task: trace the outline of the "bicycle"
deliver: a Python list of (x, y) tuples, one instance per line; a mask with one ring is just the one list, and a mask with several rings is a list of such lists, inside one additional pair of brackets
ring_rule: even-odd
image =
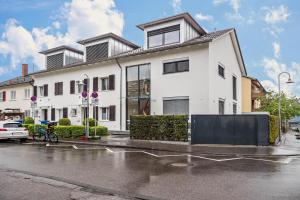
[(41, 141), (54, 143), (58, 143), (58, 136), (55, 134), (53, 126), (54, 126), (53, 124), (49, 123), (47, 128), (38, 127), (38, 129), (36, 133), (34, 130), (33, 139), (35, 141)]

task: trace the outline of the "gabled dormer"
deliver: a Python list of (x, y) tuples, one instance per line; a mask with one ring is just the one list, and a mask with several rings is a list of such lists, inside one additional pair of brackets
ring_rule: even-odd
[(154, 48), (169, 45), (182, 43), (189, 40), (200, 36), (206, 34), (205, 30), (193, 19), (189, 13), (184, 13), (165, 18), (150, 22), (139, 25), (137, 27), (144, 31), (144, 49)]
[(58, 47), (57, 47), (40, 52), (38, 53), (44, 54), (46, 58), (45, 61), (46, 69), (49, 70), (54, 69), (61, 68), (64, 66), (65, 66), (77, 63), (83, 62), (83, 51), (67, 46), (60, 46)]
[(78, 43), (84, 45), (85, 58), (85, 62), (92, 62), (106, 58), (125, 52), (133, 50), (138, 48), (140, 47), (123, 38), (113, 33), (108, 33), (106, 34), (90, 38), (84, 40), (78, 41)]

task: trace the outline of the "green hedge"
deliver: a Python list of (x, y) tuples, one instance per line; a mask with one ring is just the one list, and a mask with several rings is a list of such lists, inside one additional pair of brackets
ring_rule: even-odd
[(279, 135), (279, 118), (277, 116), (271, 115), (270, 114), (269, 121), (269, 131), (270, 129), (269, 136), (269, 140), (270, 144), (274, 144)]
[[(88, 118), (89, 127), (94, 127), (96, 123), (95, 119), (91, 118)], [(85, 125), (86, 121), (86, 120), (87, 119), (83, 120), (83, 125)]]
[(30, 135), (32, 135), (35, 129), (35, 132), (37, 132), (39, 128), (47, 128), (47, 125), (43, 125), (37, 124), (36, 125), (32, 124), (23, 124), (24, 127), (27, 128), (28, 131)]
[(153, 116), (130, 116), (130, 138), (134, 139), (153, 140), (179, 141), (188, 141), (188, 115), (157, 115)]
[(63, 118), (59, 120), (58, 124), (61, 126), (70, 126), (71, 124), (71, 123), (70, 119), (66, 118)]
[[(61, 138), (79, 138), (79, 137), (84, 135), (85, 131), (85, 126), (75, 125), (71, 125), (73, 126), (58, 126), (54, 127), (54, 130), (57, 135)], [(97, 126), (96, 128), (96, 132), (98, 136), (103, 136), (108, 134), (108, 129), (105, 127), (101, 126)], [(90, 130), (90, 136), (93, 136), (94, 134), (95, 127), (91, 127)]]
[(22, 123), (27, 124), (34, 124), (34, 119), (31, 117), (25, 117), (24, 120), (24, 122)]

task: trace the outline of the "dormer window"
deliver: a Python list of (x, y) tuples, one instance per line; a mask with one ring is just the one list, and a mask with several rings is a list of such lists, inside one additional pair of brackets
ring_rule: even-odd
[(181, 42), (180, 41), (180, 24), (176, 25), (160, 29), (156, 30), (150, 31), (147, 33), (148, 37), (148, 47), (150, 48), (155, 47), (172, 44)]

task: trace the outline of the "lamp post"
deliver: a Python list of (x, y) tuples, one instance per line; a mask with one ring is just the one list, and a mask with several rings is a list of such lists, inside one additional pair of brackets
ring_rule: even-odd
[(278, 105), (278, 109), (279, 125), (279, 142), (281, 142), (282, 131), (281, 116), (281, 88), (280, 81), (281, 75), (286, 74), (289, 76), (288, 79), (289, 80), (285, 83), (291, 84), (289, 83), (294, 83), (291, 78), (291, 76), (289, 72), (282, 72), (278, 74), (278, 90), (279, 96)]
[[(87, 82), (85, 83), (82, 81), (81, 80), (78, 84), (78, 87), (82, 88), (81, 91), (83, 91), (82, 93), (83, 102), (82, 100), (83, 106), (85, 102), (86, 106), (85, 104), (86, 107), (85, 118), (86, 119), (85, 122), (85, 137), (88, 138), (89, 136), (89, 124), (88, 120), (89, 116), (88, 117), (89, 109), (89, 83), (88, 85), (89, 76), (87, 74), (83, 74), (84, 78), (88, 79), (87, 80)], [(83, 86), (85, 86), (86, 84), (87, 91), (84, 91), (83, 90)]]

